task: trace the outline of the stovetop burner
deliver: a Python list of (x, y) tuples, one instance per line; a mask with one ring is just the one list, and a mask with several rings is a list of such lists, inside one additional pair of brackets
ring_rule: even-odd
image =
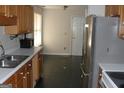
[(116, 86), (120, 88), (124, 88), (124, 72), (106, 72), (108, 75), (116, 85)]

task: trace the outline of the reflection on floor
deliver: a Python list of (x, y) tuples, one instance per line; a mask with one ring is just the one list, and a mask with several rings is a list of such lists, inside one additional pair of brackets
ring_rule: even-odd
[(38, 88), (80, 88), (81, 86), (80, 73), (81, 75), (80, 70), (80, 64), (82, 60), (82, 57), (80, 56), (57, 56), (45, 55), (44, 58), (43, 72), (42, 77), (37, 83), (35, 87)]

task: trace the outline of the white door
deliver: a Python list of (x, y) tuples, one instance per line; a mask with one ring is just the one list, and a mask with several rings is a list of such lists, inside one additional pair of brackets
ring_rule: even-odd
[(76, 16), (72, 17), (72, 22), (71, 20), (72, 24), (72, 49), (71, 54), (75, 56), (82, 56), (82, 52), (83, 40), (83, 34), (84, 24), (85, 20), (84, 17), (80, 16)]

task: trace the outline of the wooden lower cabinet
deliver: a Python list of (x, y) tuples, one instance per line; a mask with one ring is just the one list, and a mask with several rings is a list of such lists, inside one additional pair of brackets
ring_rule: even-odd
[(32, 61), (30, 62), (25, 66), (27, 66), (26, 75), (27, 79), (26, 77), (27, 81), (27, 88), (32, 88), (33, 86), (33, 76), (32, 65)]
[[(34, 14), (33, 7), (29, 5), (16, 5), (16, 11), (15, 9), (16, 15), (16, 20), (17, 18), (16, 22), (17, 23), (13, 25), (9, 25), (5, 26), (5, 33), (9, 35), (16, 35), (20, 34), (29, 33), (33, 32), (34, 24)], [(1, 11), (1, 6), (0, 9)], [(11, 11), (12, 13), (12, 8)]]
[(17, 88), (24, 88), (23, 82), (23, 78), (21, 78), (17, 83)]
[(11, 77), (6, 81), (5, 82), (4, 84), (11, 84), (13, 88), (32, 88), (33, 87), (32, 82), (32, 61), (30, 61), (22, 67)]
[(15, 88), (17, 87), (16, 80), (16, 75), (14, 73), (14, 75), (9, 78), (9, 79), (4, 82), (4, 84), (8, 84), (6, 85), (10, 84), (13, 88)]
[(43, 58), (43, 54), (42, 56), (41, 52), (38, 53), (33, 57), (31, 61), (28, 62), (23, 66), (13, 75), (7, 80), (3, 83), (6, 84), (11, 84), (13, 88), (33, 88), (36, 84), (36, 83), (41, 76), (42, 70)]
[(42, 51), (41, 51), (36, 55), (34, 56), (32, 60), (33, 68), (33, 86), (35, 86), (37, 81), (40, 79), (42, 72), (43, 58)]
[(39, 72), (39, 65), (38, 54), (34, 56), (32, 60), (33, 68), (33, 86), (35, 86), (37, 81), (38, 81), (39, 77), (40, 77)]

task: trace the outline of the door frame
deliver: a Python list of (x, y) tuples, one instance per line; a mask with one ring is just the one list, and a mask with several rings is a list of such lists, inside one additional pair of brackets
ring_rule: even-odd
[[(75, 15), (76, 16), (71, 16), (71, 29), (70, 36), (71, 34), (70, 39), (70, 55), (73, 56), (72, 54), (72, 50), (73, 38), (72, 40), (73, 32), (73, 26), (72, 21), (73, 23), (73, 17), (82, 17), (84, 22), (83, 24), (85, 25), (86, 21), (85, 19), (86, 17), (85, 16), (81, 16)], [(83, 28), (83, 32), (85, 30), (84, 26)], [(82, 48), (83, 50), (83, 46), (82, 44)], [(83, 43), (83, 38), (82, 41)], [(83, 54), (82, 53), (82, 55), (83, 55)]]

